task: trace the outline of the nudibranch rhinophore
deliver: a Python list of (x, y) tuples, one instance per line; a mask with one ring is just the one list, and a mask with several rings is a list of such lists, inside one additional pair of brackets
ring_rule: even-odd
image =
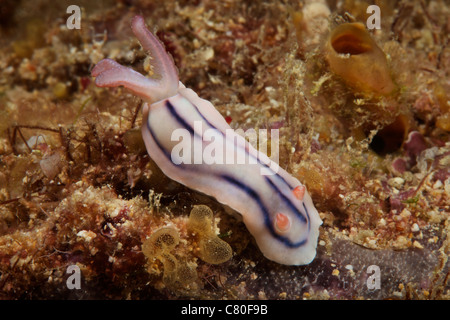
[[(193, 189), (214, 197), (218, 201), (230, 207), (240, 213), (247, 228), (255, 239), (262, 253), (269, 259), (281, 264), (292, 265), (301, 265), (310, 263), (315, 257), (321, 219), (305, 186), (271, 160), (268, 156), (252, 147), (243, 137), (234, 132), (225, 120), (209, 101), (199, 98), (196, 93), (179, 82), (176, 68), (172, 60), (156, 37), (146, 27), (143, 17), (137, 16), (132, 19), (131, 27), (142, 46), (152, 57), (152, 67), (155, 74), (159, 75), (159, 79), (151, 79), (110, 59), (104, 59), (97, 64), (92, 71), (97, 86), (104, 87), (124, 86), (144, 100), (142, 134), (149, 155), (167, 176)], [(194, 148), (207, 149), (213, 141), (223, 146), (223, 154), (227, 161), (219, 162), (207, 157), (204, 161), (196, 161)], [(194, 150), (192, 162), (183, 161), (183, 156), (173, 151), (180, 141), (174, 138), (174, 133), (182, 131), (188, 142), (187, 146)], [(238, 158), (252, 160), (242, 163), (227, 160)], [(207, 133), (212, 131), (214, 137), (207, 137)]]

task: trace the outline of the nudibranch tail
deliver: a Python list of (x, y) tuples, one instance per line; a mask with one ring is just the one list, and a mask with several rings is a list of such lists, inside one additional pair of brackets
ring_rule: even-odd
[(130, 68), (125, 67), (110, 59), (103, 59), (96, 65), (92, 71), (92, 76), (96, 77), (95, 84), (100, 87), (114, 87), (122, 85), (127, 88), (146, 101), (152, 103), (168, 98), (177, 94), (179, 83), (177, 70), (173, 62), (170, 57), (166, 52), (163, 46), (155, 36), (149, 32), (145, 26), (144, 19), (140, 16), (135, 16), (132, 21), (132, 29), (134, 33), (139, 40), (143, 48), (151, 54), (153, 58), (152, 64), (154, 71), (161, 77), (158, 79), (150, 79), (137, 72)]

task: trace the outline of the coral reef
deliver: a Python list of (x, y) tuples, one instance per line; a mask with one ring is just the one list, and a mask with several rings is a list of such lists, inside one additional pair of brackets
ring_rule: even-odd
[[(368, 0), (322, 1), (161, 1), (82, 1), (81, 29), (66, 28), (68, 1), (5, 1), (0, 12), (0, 219), (0, 299), (89, 299), (93, 298), (126, 299), (450, 299), (450, 187), (449, 100), (450, 48), (448, 44), (450, 6), (444, 1), (376, 1), (381, 10), (381, 29), (363, 31), (372, 48), (379, 47), (377, 65), (396, 88), (376, 82), (369, 87), (353, 86), (334, 70), (324, 48), (338, 26), (366, 22)], [(129, 20), (139, 12), (173, 57), (183, 83), (213, 103), (234, 129), (279, 129), (279, 164), (305, 184), (322, 218), (317, 256), (311, 264), (298, 267), (280, 265), (265, 259), (235, 212), (208, 197), (167, 178), (147, 155), (138, 126), (142, 123), (141, 101), (124, 89), (102, 89), (93, 85), (89, 70), (100, 60), (108, 57), (145, 74), (149, 66), (146, 56), (130, 33)], [(66, 284), (68, 266), (77, 266), (81, 273), (81, 289), (69, 289)], [(380, 289), (369, 289), (370, 265), (378, 266), (382, 275)], [(347, 48), (360, 38), (351, 36)]]

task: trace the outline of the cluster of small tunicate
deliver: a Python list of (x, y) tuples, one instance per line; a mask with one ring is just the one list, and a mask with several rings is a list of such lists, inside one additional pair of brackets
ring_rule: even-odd
[(178, 284), (185, 285), (192, 283), (197, 279), (195, 268), (191, 267), (188, 263), (181, 258), (177, 257), (174, 253), (175, 250), (180, 241), (180, 237), (178, 231), (173, 227), (163, 227), (155, 231), (149, 238), (145, 240), (142, 246), (142, 251), (147, 258), (151, 261), (154, 259), (160, 260), (163, 265), (164, 270), (163, 277), (163, 282), (169, 286), (174, 286)]
[(219, 264), (228, 261), (232, 256), (232, 250), (229, 244), (218, 237), (214, 229), (214, 219), (212, 210), (208, 206), (202, 205), (196, 205), (192, 210), (189, 217), (188, 227), (192, 232), (196, 234), (198, 238), (199, 254), (200, 259), (208, 263), (215, 264)]

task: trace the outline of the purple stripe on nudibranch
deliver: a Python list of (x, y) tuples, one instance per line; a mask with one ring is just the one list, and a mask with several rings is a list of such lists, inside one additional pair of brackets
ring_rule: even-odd
[(264, 220), (266, 226), (270, 231), (273, 237), (280, 241), (285, 245), (291, 248), (297, 248), (303, 246), (307, 243), (307, 239), (304, 239), (298, 242), (293, 242), (286, 237), (279, 235), (275, 230), (273, 226), (272, 220), (270, 219), (270, 215), (261, 198), (256, 191), (246, 185), (238, 180), (230, 176), (222, 175), (221, 177), (233, 185), (241, 189), (242, 190), (257, 203), (261, 210), (263, 214)]
[[(250, 157), (254, 158), (261, 165), (267, 169), (270, 169), (276, 177), (280, 179), (284, 183), (292, 190), (297, 186), (291, 186), (282, 176), (275, 172), (266, 164), (262, 162), (259, 158), (252, 155), (246, 150), (242, 146), (238, 146), (236, 139), (233, 145), (244, 151)], [(176, 112), (174, 107), (168, 100), (166, 103), (169, 110), (172, 114), (183, 127), (187, 128), (191, 134), (194, 133), (192, 126), (188, 125), (185, 119), (180, 115)], [(196, 113), (201, 117), (201, 119), (205, 121), (211, 129), (215, 130), (218, 132), (220, 132), (223, 137), (226, 137), (226, 133), (215, 126), (210, 122), (206, 119), (197, 106), (191, 103), (189, 104), (194, 108)], [(195, 135), (199, 136), (196, 133)]]
[(201, 138), (194, 130), (191, 125), (189, 125), (183, 117), (176, 112), (175, 108), (169, 100), (165, 100), (167, 101), (165, 103), (168, 110), (171, 114), (176, 120), (178, 122), (182, 125), (182, 127), (188, 131), (189, 131), (190, 134), (198, 137)]
[[(308, 223), (309, 219), (309, 217), (305, 217), (297, 208), (287, 196), (273, 183), (269, 177), (265, 177), (265, 179), (275, 192), (277, 192), (284, 201), (290, 208), (293, 212), (295, 212), (297, 217), (304, 223)], [(306, 210), (306, 215), (308, 216), (307, 212)]]

